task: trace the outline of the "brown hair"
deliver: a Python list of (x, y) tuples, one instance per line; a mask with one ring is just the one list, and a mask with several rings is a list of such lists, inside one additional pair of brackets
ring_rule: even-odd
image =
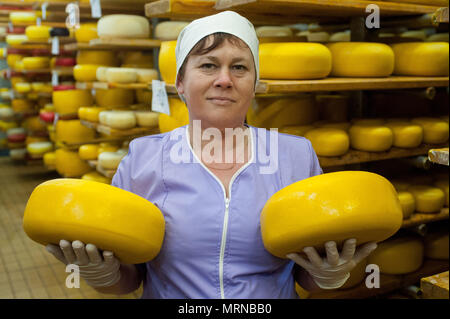
[[(233, 45), (242, 47), (243, 41), (231, 34), (222, 32), (217, 32), (204, 37), (198, 42), (196, 44), (188, 54), (179, 70), (178, 75), (178, 80), (182, 80), (184, 76), (185, 68), (186, 62), (187, 64), (188, 58), (192, 55), (202, 55), (207, 53), (213, 50), (221, 45), (224, 41), (228, 41)], [(206, 48), (207, 41), (209, 37), (212, 37), (212, 43)]]

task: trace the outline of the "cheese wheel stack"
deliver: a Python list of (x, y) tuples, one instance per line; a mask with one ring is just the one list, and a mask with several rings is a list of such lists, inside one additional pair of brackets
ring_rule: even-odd
[(349, 132), (351, 147), (357, 150), (365, 151), (370, 152), (379, 152), (386, 151), (390, 149), (393, 143), (393, 133), (391, 129), (385, 126), (372, 123), (361, 122), (358, 124), (354, 124), (350, 127)]
[(306, 132), (305, 136), (311, 143), (315, 151), (318, 156), (340, 156), (346, 153), (349, 149), (350, 144), (349, 137), (346, 131), (338, 129), (330, 128), (316, 128)]

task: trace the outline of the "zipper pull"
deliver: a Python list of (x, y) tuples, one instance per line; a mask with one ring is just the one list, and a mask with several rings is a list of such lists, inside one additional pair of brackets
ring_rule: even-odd
[(230, 200), (228, 199), (230, 198), (226, 198), (225, 203), (226, 209), (228, 209)]

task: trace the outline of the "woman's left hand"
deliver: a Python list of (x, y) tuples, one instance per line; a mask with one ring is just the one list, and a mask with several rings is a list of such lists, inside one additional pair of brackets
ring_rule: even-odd
[(322, 258), (317, 252), (314, 247), (305, 247), (303, 251), (310, 261), (307, 260), (299, 254), (295, 253), (288, 254), (286, 257), (292, 260), (305, 269), (311, 276), (316, 284), (323, 289), (335, 289), (343, 286), (350, 276), (350, 272), (354, 267), (371, 253), (377, 246), (376, 242), (369, 242), (360, 247), (356, 251), (356, 239), (351, 239), (345, 240), (341, 254), (338, 252), (335, 241), (329, 241), (325, 243), (326, 254), (326, 258)]

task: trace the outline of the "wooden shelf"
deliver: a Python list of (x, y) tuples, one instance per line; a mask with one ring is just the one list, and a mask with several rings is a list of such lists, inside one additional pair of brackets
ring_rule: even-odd
[[(429, 150), (438, 146), (435, 145), (423, 144), (417, 148), (411, 149), (407, 149), (392, 147), (389, 151), (381, 152), (367, 152), (350, 149), (347, 153), (342, 156), (338, 157), (328, 157), (318, 156), (321, 167), (327, 167), (351, 164), (384, 160), (398, 158), (409, 157), (421, 155), (427, 155)], [(448, 145), (439, 145), (438, 147), (443, 147)]]
[(64, 49), (67, 51), (90, 50), (146, 50), (150, 51), (155, 48), (159, 48), (161, 44), (161, 40), (151, 39), (129, 39), (113, 38), (109, 39), (101, 38), (96, 39), (92, 39), (89, 43), (72, 43), (64, 45)]
[(98, 132), (106, 135), (112, 137), (135, 137), (155, 134), (159, 134), (159, 128), (153, 128), (135, 127), (130, 129), (122, 130), (112, 128), (98, 123), (94, 123), (82, 120), (81, 119), (81, 123), (86, 126), (94, 129)]
[(202, 0), (198, 1), (192, 0), (160, 0), (153, 1), (145, 5), (145, 14), (149, 17), (169, 18), (176, 20), (190, 20), (217, 13), (221, 11), (230, 9), (243, 15), (256, 24), (280, 23), (284, 24), (304, 22), (323, 21), (336, 21), (336, 18), (346, 18), (356, 16), (366, 16), (366, 7), (370, 4), (374, 4), (378, 5), (383, 16), (396, 16), (417, 15), (429, 13), (433, 13), (439, 8), (434, 6), (400, 3), (384, 1), (332, 0), (254, 0), (218, 0), (215, 2)]
[(449, 299), (449, 270), (429, 277), (421, 278), (421, 283), (422, 299)]
[(428, 158), (431, 162), (443, 165), (449, 166), (449, 149), (447, 146), (446, 148), (434, 149), (430, 149), (428, 153)]
[[(125, 13), (128, 14), (144, 14), (144, 4), (148, 1), (140, 0), (109, 0), (107, 3), (101, 2), (102, 15), (112, 14), (116, 13), (117, 14)], [(47, 11), (51, 12), (54, 11), (60, 11), (65, 12), (66, 5), (70, 2), (52, 1), (45, 1), (48, 2)], [(77, 4), (80, 10), (80, 13), (91, 13), (91, 7), (89, 2), (78, 2)], [(43, 2), (37, 1), (35, 2), (30, 2), (34, 9), (40, 9)]]
[(311, 294), (309, 299), (360, 299), (373, 297), (387, 293), (419, 282), (421, 278), (440, 273), (449, 269), (449, 264), (448, 260), (441, 260), (425, 259), (421, 268), (418, 270), (409, 274), (401, 275), (390, 275), (380, 274), (380, 287), (371, 289), (367, 288), (364, 281), (359, 285), (355, 287), (347, 289), (327, 291)]
[(402, 227), (403, 228), (407, 228), (423, 224), (434, 222), (436, 221), (447, 220), (449, 219), (449, 208), (443, 208), (438, 212), (433, 214), (413, 213), (413, 214), (409, 219), (403, 220)]

